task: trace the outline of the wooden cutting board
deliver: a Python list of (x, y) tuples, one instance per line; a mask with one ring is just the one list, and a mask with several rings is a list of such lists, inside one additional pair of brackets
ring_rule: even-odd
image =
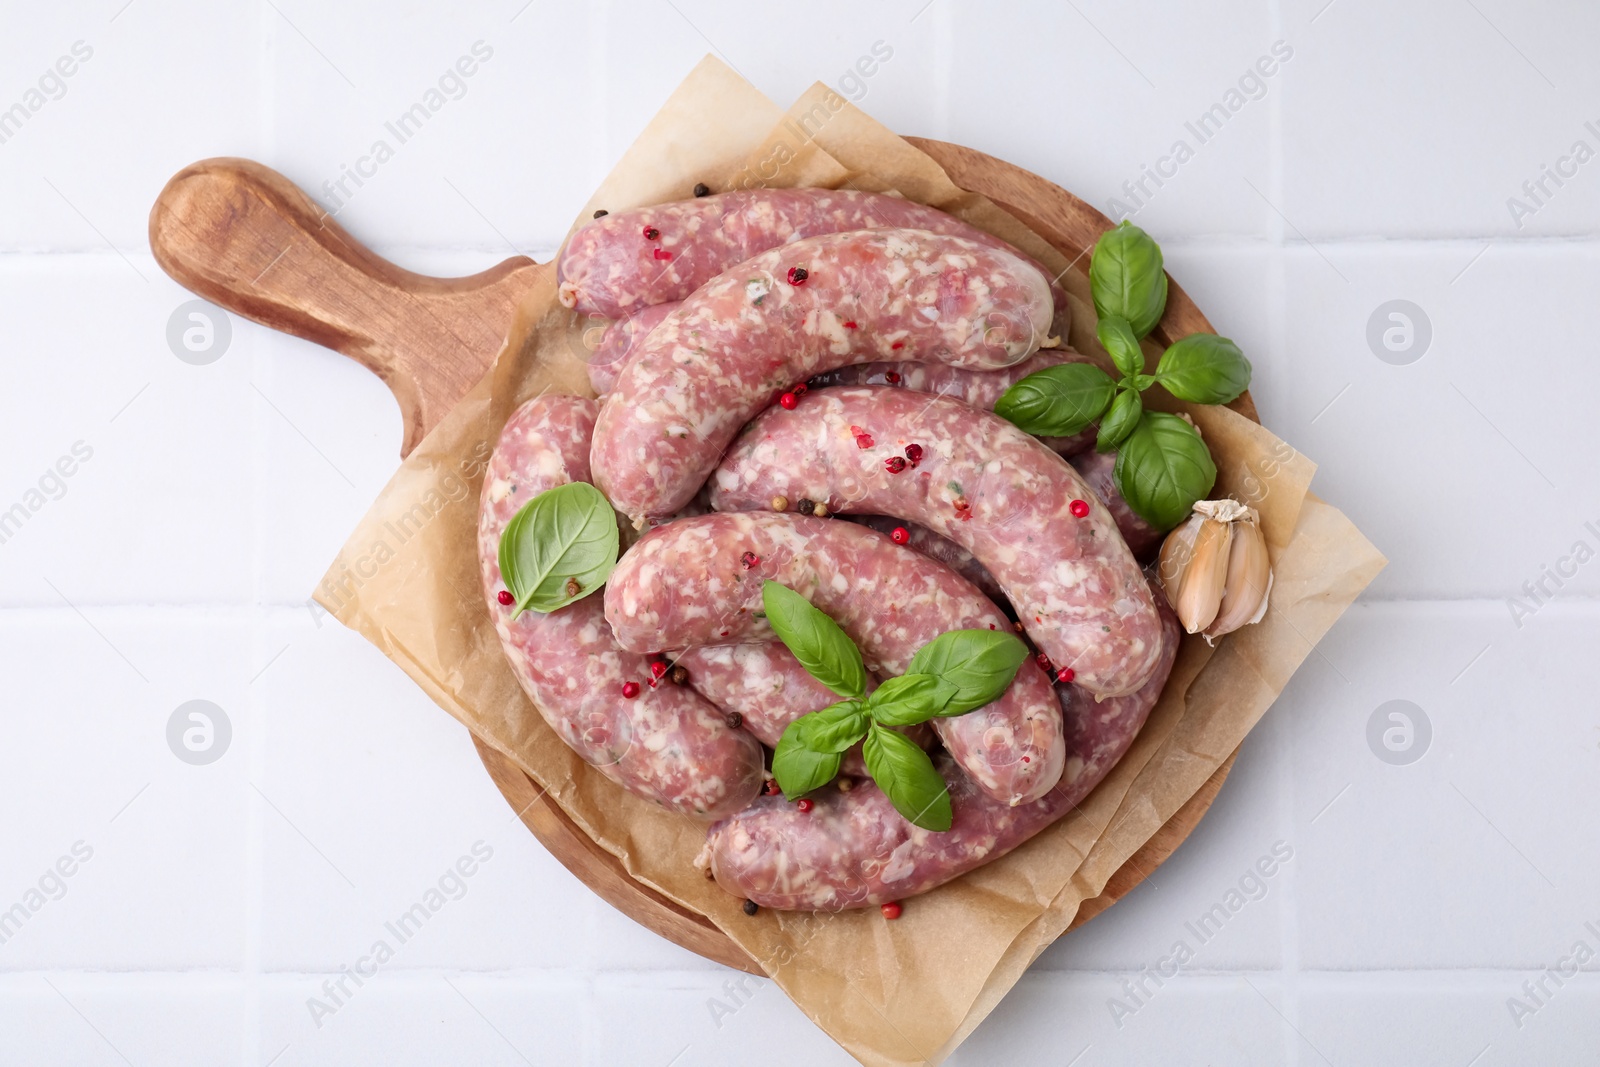
[[(517, 298), (553, 266), (519, 256), (470, 277), (441, 279), (408, 272), (371, 253), (289, 180), (263, 165), (240, 158), (204, 160), (180, 171), (166, 185), (150, 213), (149, 238), (156, 260), (180, 284), (231, 312), (333, 349), (361, 362), (388, 383), (401, 408), (405, 431), (400, 453), (404, 457), (482, 375), (502, 346)], [(509, 759), (475, 741), (492, 780), (528, 827), (562, 864), (597, 894), (644, 926), (702, 956), (757, 975), (761, 968), (709, 922), (634, 880), (616, 858), (596, 845)], [(1036, 175), (970, 148), (912, 137), (909, 141), (936, 160), (959, 187), (985, 196), (1029, 225), (1086, 273), (1089, 249), (1111, 221), (1088, 204)], [(1200, 789), (1110, 880), (1101, 895), (1081, 905), (1074, 927), (1103, 911), (1150, 875), (1187, 837), (1216, 796), (1237, 755), (1237, 750)], [(1212, 327), (1174, 280), (1155, 339), (1162, 344)], [(1248, 392), (1231, 406), (1259, 422)]]

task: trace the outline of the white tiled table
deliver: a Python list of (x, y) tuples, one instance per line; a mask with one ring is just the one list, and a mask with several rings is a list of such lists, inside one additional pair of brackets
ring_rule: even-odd
[[(306, 610), (306, 594), (395, 465), (400, 419), (383, 385), (348, 360), (236, 319), (224, 358), (193, 367), (168, 350), (167, 318), (188, 296), (157, 269), (145, 241), (146, 212), (167, 176), (196, 158), (233, 153), (266, 161), (316, 194), (479, 40), (493, 51), (461, 93), (342, 207), (341, 221), (387, 256), (424, 273), (468, 274), (517, 251), (546, 259), (586, 194), (699, 56), (713, 48), (776, 100), (840, 75), (881, 40), (893, 55), (850, 95), (895, 129), (974, 145), (1037, 171), (1104, 207), (1281, 39), (1294, 53), (1138, 213), (1199, 305), (1254, 359), (1263, 419), (1322, 465), (1315, 489), (1348, 512), (1393, 561), (1250, 737), (1226, 788), (1188, 844), (1129, 899), (1046, 954), (952, 1063), (1593, 1063), (1600, 1038), (1600, 978), (1593, 963), (1532, 1001), (1522, 990), (1581, 943), (1600, 951), (1600, 716), (1596, 713), (1599, 565), (1586, 564), (1519, 626), (1508, 601), (1581, 542), (1600, 551), (1600, 437), (1591, 411), (1600, 373), (1588, 329), (1599, 279), (1600, 161), (1587, 162), (1517, 227), (1506, 202), (1581, 139), (1600, 150), (1600, 8), (1573, 0), (1291, 0), (1219, 3), (796, 3), (771, 12), (720, 0), (574, 4), (143, 0), (27, 5), (11, 0), (0, 36), (0, 106), (40, 104), (0, 145), (1, 510), (23, 501), (61, 457), (92, 450), (0, 546), (0, 657), (7, 697), (0, 765), (0, 906), (40, 903), (0, 946), (0, 1063), (812, 1064), (848, 1061), (767, 982), (727, 991), (730, 974), (645, 932), (598, 901), (513, 821), (462, 731), (362, 640)], [(450, 901), (331, 1016), (315, 1020), (306, 1005), (473, 846), (493, 853)], [(217, 763), (191, 767), (167, 748), (168, 716), (196, 697), (225, 709), (233, 740)], [(1380, 362), (1365, 340), (1369, 315), (1396, 297), (1425, 309), (1432, 346), (1409, 366)], [(1383, 763), (1366, 741), (1369, 716), (1394, 698), (1422, 707), (1433, 735), (1419, 762)], [(1205, 945), (1187, 930), (1278, 843), (1294, 857)], [(1196, 950), (1183, 975), (1135, 1001), (1124, 991), (1183, 939)], [(82, 41), (71, 78), (38, 80)], [(741, 1005), (719, 1022), (709, 998)]]

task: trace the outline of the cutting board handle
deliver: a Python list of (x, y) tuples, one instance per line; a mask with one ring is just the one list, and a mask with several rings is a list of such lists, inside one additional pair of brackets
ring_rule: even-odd
[(270, 168), (243, 158), (214, 158), (188, 166), (170, 179), (150, 212), (149, 240), (158, 264), (181, 285), (233, 313), (331, 348), (363, 363), (386, 382), (400, 404), (404, 425), (404, 457), (488, 368), (502, 344), (517, 301), (549, 267), (519, 255), (478, 274), (461, 278), (436, 278), (409, 272), (372, 253), (291, 181)]

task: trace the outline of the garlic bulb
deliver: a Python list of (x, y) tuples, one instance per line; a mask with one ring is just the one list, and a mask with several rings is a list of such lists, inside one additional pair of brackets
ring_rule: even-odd
[(1203, 633), (1208, 641), (1260, 620), (1265, 615), (1272, 578), (1267, 548), (1256, 511), (1231, 499), (1196, 502), (1193, 515), (1168, 535), (1161, 550), (1157, 577), (1187, 633)]

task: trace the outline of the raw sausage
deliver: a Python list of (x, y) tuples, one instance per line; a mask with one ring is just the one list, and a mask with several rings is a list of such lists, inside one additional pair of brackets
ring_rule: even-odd
[[(996, 577), (1035, 643), (1056, 666), (1073, 668), (1077, 682), (1101, 698), (1136, 691), (1152, 673), (1159, 654), (1159, 620), (1149, 587), (1108, 511), (1065, 460), (1003, 419), (954, 400), (888, 388), (861, 386), (810, 391), (792, 411), (774, 407), (750, 424), (713, 477), (712, 506), (721, 511), (764, 509), (774, 496), (820, 501), (832, 512), (887, 514), (914, 521), (966, 548)], [(908, 451), (919, 458), (915, 467), (905, 458)]]
[(646, 307), (625, 319), (613, 322), (607, 326), (598, 345), (588, 358), (588, 374), (591, 385), (597, 394), (603, 396), (610, 393), (622, 371), (646, 336), (678, 305), (674, 302)]
[[(483, 590), (503, 648), (520, 684), (547, 723), (577, 754), (618, 785), (671, 810), (702, 817), (717, 817), (744, 808), (761, 790), (764, 773), (762, 748), (752, 735), (729, 727), (720, 712), (692, 690), (667, 683), (652, 686), (648, 659), (618, 647), (605, 620), (601, 595), (591, 595), (549, 614), (525, 611), (512, 622), (512, 609), (498, 602), (503, 586), (497, 560), (501, 532), (519, 508), (539, 492), (588, 477), (588, 450), (596, 413), (595, 401), (547, 394), (522, 405), (507, 422), (485, 473), (480, 503), (479, 546)], [(636, 698), (625, 699), (621, 687), (632, 680), (641, 688)]]
[[(616, 212), (586, 225), (571, 236), (558, 261), (558, 297), (564, 306), (610, 318), (626, 317), (649, 305), (682, 300), (718, 274), (765, 251), (809, 237), (867, 229), (917, 229), (961, 237), (992, 247), (1012, 250), (1009, 245), (947, 213), (896, 197), (852, 190), (804, 189), (771, 189), (728, 193)], [(1064, 314), (1068, 304), (1058, 286), (1056, 304)], [(1065, 337), (1066, 322), (1059, 322), (1057, 332)]]
[(591, 461), (596, 484), (639, 527), (651, 516), (667, 516), (694, 496), (739, 428), (784, 389), (821, 372), (849, 363), (922, 359), (992, 370), (1022, 361), (1046, 340), (1053, 304), (1045, 276), (1013, 252), (918, 230), (875, 230), (811, 238), (764, 253), (708, 281), (650, 332), (622, 373), (597, 422)]
[[(817, 376), (809, 383), (813, 388), (840, 385), (868, 385), (891, 386), (952, 397), (991, 412), (1002, 395), (1016, 383), (1031, 374), (1065, 363), (1095, 363), (1091, 358), (1070, 348), (1040, 350), (1015, 366), (993, 371), (977, 371), (936, 363), (873, 363), (849, 365)], [(1072, 456), (1094, 446), (1097, 430), (1092, 426), (1077, 434), (1067, 437), (1039, 437), (1041, 441), (1060, 455)]]
[(1078, 686), (1059, 686), (1066, 721), (1068, 758), (1062, 780), (1043, 798), (1020, 807), (1005, 806), (978, 792), (947, 764), (941, 768), (951, 793), (954, 820), (950, 831), (934, 834), (903, 820), (876, 786), (865, 782), (847, 793), (821, 791), (810, 812), (802, 812), (779, 796), (761, 798), (747, 810), (713, 824), (695, 865), (710, 872), (725, 890), (767, 908), (832, 912), (900, 900), (932, 889), (1011, 851), (1071, 811), (1123, 756), (1160, 696), (1177, 652), (1180, 630), (1171, 609), (1163, 609), (1157, 668), (1137, 693), (1097, 702)]
[[(643, 651), (774, 639), (762, 609), (762, 579), (772, 579), (796, 591), (837, 622), (861, 649), (868, 669), (883, 676), (903, 674), (916, 650), (946, 631), (967, 628), (1011, 629), (1011, 622), (971, 584), (947, 568), (857, 524), (769, 512), (713, 515), (678, 520), (648, 533), (620, 560), (605, 589), (606, 615), (623, 647)], [(1024, 662), (1008, 690), (992, 703), (964, 715), (935, 720), (935, 729), (961, 767), (988, 794), (1009, 803), (1021, 803), (1043, 794), (1060, 777), (1063, 755), (1060, 714), (1045, 674), (1032, 659)]]
[(853, 520), (886, 535), (892, 535), (895, 528), (904, 528), (907, 533), (907, 546), (944, 564), (964, 577), (1004, 610), (1010, 608), (1009, 601), (992, 574), (965, 549), (951, 541), (919, 525), (886, 516), (861, 516)]
[(1116, 486), (1113, 475), (1116, 458), (1116, 453), (1099, 453), (1091, 449), (1073, 456), (1069, 462), (1110, 511), (1123, 538), (1137, 559), (1147, 559), (1161, 543), (1164, 535), (1139, 516), (1129, 507)]

